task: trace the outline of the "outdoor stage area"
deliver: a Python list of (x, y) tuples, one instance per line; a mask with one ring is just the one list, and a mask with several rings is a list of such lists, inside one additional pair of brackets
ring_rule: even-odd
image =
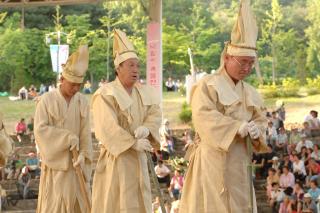
[[(25, 161), (31, 151), (36, 152), (35, 144), (30, 141), (30, 137), (28, 136), (23, 137), (22, 143), (19, 143), (14, 133), (14, 125), (19, 119), (23, 117), (27, 119), (33, 116), (35, 106), (35, 102), (30, 100), (18, 101), (9, 101), (7, 97), (2, 97), (0, 100), (0, 107), (5, 115), (4, 123), (5, 123), (8, 131), (12, 136), (15, 142), (15, 154), (19, 154), (21, 162)], [(186, 129), (191, 129), (191, 123), (182, 123), (179, 119), (178, 115), (185, 100), (185, 97), (178, 92), (165, 92), (163, 100), (163, 110), (164, 118), (169, 119), (172, 130), (172, 136), (174, 139), (174, 146), (175, 152), (173, 158), (178, 159), (183, 157), (185, 153), (185, 144), (183, 135)], [(37, 201), (36, 196), (38, 192), (39, 179), (33, 177), (30, 187), (35, 196), (24, 200), (20, 196), (16, 186), (16, 180), (2, 180), (1, 184), (4, 190), (6, 190), (6, 201), (3, 206), (6, 209), (2, 212), (30, 213), (35, 211)], [(296, 123), (301, 123), (301, 121), (310, 109), (319, 108), (319, 104), (314, 100), (319, 100), (320, 96), (313, 96), (311, 97), (307, 97), (284, 99), (287, 112), (288, 126), (289, 122)], [(254, 180), (258, 205), (260, 213), (266, 213), (271, 212), (270, 207), (268, 206), (265, 187), (266, 180), (258, 177)], [(165, 184), (160, 184), (164, 197), (167, 202), (173, 202), (173, 198), (171, 197)], [(99, 145), (93, 134), (94, 160), (94, 165), (96, 162), (99, 155)], [(272, 110), (276, 99), (267, 99), (266, 102), (268, 109)], [(165, 162), (168, 167), (173, 171), (175, 166), (170, 160)], [(316, 143), (320, 143), (319, 138), (313, 138), (312, 140)], [(155, 190), (153, 185), (153, 199), (155, 196)], [(302, 102), (304, 103), (304, 107), (300, 107)], [(91, 94), (86, 97), (90, 100)]]

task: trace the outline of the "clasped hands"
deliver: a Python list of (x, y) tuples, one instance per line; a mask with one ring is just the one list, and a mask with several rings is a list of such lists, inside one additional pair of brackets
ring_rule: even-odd
[(260, 135), (260, 131), (258, 127), (257, 126), (254, 121), (250, 121), (252, 122), (243, 122), (238, 130), (238, 134), (243, 138), (244, 138), (249, 134), (252, 139), (258, 139)]
[(139, 152), (149, 151), (150, 152), (152, 151), (152, 147), (149, 140), (146, 138), (148, 137), (150, 133), (149, 129), (144, 126), (139, 126), (134, 132), (135, 138), (137, 139), (135, 143), (132, 147), (134, 149)]

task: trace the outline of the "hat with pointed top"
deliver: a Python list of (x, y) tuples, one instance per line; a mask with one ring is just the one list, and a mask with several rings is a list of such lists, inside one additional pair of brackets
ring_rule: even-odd
[(88, 46), (86, 45), (81, 45), (76, 52), (75, 52), (71, 55), (69, 57), (65, 65), (63, 65), (63, 69), (62, 76), (69, 81), (75, 83), (83, 83), (86, 71), (87, 71), (89, 62), (89, 53)]
[(134, 58), (139, 59), (133, 45), (127, 37), (125, 33), (120, 30), (116, 29), (114, 31), (113, 54), (114, 58), (114, 63), (115, 67), (117, 67), (123, 62), (131, 58)]
[(253, 57), (257, 56), (256, 50), (256, 44), (258, 33), (258, 29), (254, 15), (250, 7), (250, 0), (241, 0), (240, 7), (238, 15), (237, 20), (233, 28), (231, 35), (231, 40), (227, 44), (227, 54), (235, 56), (253, 56)]

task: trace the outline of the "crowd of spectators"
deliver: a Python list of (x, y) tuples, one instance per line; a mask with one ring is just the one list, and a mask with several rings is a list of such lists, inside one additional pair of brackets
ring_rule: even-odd
[[(254, 167), (254, 179), (266, 179), (265, 192), (270, 206), (274, 212), (284, 213), (305, 212), (320, 213), (320, 156), (319, 145), (317, 139), (320, 135), (320, 122), (317, 111), (313, 110), (305, 117), (301, 125), (286, 125), (286, 114), (283, 102), (275, 111), (267, 113), (268, 122), (268, 126), (265, 133), (268, 146), (268, 151), (262, 154), (254, 153), (252, 160)], [(165, 205), (168, 212), (177, 212), (182, 190), (184, 183), (184, 170), (174, 167), (168, 162), (176, 156), (175, 139), (168, 120), (164, 119), (163, 123), (159, 131), (160, 135), (160, 150), (153, 152), (153, 160), (155, 165), (154, 170), (160, 184), (166, 188), (171, 200), (165, 200)], [(14, 154), (6, 167), (0, 168), (2, 180), (9, 179), (17, 180), (18, 189), (25, 199), (29, 193), (30, 179), (40, 177), (40, 163), (36, 153), (30, 152), (24, 161), (20, 160), (19, 154)], [(29, 123), (25, 124), (23, 117), (16, 125), (16, 132), (19, 143), (25, 134), (33, 135), (33, 119), (31, 118)], [(184, 151), (193, 141), (190, 130), (186, 130), (181, 137), (185, 144)], [(153, 203), (153, 213), (161, 213), (159, 198), (156, 198)], [(101, 86), (105, 83), (106, 82), (101, 82)]]
[[(48, 85), (42, 84), (38, 88), (32, 84), (28, 89), (24, 84), (19, 90), (18, 93), (18, 97), (13, 98), (12, 100), (33, 100), (44, 93), (52, 91), (56, 89), (56, 87), (54, 83)], [(171, 91), (176, 92), (180, 90), (183, 86), (181, 81), (179, 79), (175, 80), (173, 80), (170, 76), (165, 83), (165, 85), (166, 91), (171, 92)], [(89, 80), (85, 80), (87, 81), (83, 84), (83, 87), (82, 92), (85, 94), (92, 94), (94, 91), (92, 84)], [(98, 88), (102, 87), (104, 85), (109, 81), (102, 77), (98, 84)], [(140, 83), (144, 84), (145, 83), (143, 79), (142, 80), (141, 78)]]
[(316, 213), (320, 212), (320, 188), (318, 187), (320, 183), (320, 156), (319, 145), (316, 140), (320, 132), (320, 123), (317, 111), (313, 110), (305, 118), (301, 126), (291, 125), (290, 129), (285, 129), (285, 111), (283, 103), (278, 110), (267, 114), (268, 120), (268, 127), (266, 131), (266, 137), (268, 145), (268, 152), (261, 154), (253, 153), (253, 163), (255, 170), (254, 175), (256, 179), (261, 178), (266, 180), (265, 188), (269, 204), (273, 212), (285, 213), (304, 212), (309, 212)]
[[(28, 89), (24, 86), (21, 87), (18, 92), (18, 97), (11, 100), (34, 100), (38, 97), (44, 94), (44, 93), (52, 91), (56, 89), (56, 87), (54, 83), (49, 85), (42, 84), (38, 87), (40, 88), (35, 87), (32, 83)], [(83, 90), (81, 91), (85, 94), (90, 94), (93, 92), (92, 85), (88, 79), (83, 85)], [(100, 87), (106, 83), (108, 82), (104, 79), (100, 79), (102, 80), (99, 83), (99, 87)]]
[(165, 83), (166, 91), (169, 92), (175, 92), (179, 91), (179, 89), (183, 86), (180, 80), (179, 79), (175, 80), (170, 77), (169, 77)]
[[(155, 164), (154, 170), (161, 187), (166, 189), (169, 195), (170, 199), (165, 199), (164, 203), (167, 213), (174, 213), (178, 212), (179, 203), (184, 182), (184, 176), (185, 170), (180, 167), (175, 167), (172, 163), (173, 159), (176, 157), (175, 142), (177, 136), (173, 134), (172, 130), (171, 130), (169, 121), (165, 118), (161, 127), (159, 131), (160, 135), (160, 150), (154, 151), (153, 156), (153, 160)], [(186, 130), (183, 134), (181, 138), (185, 145), (185, 148), (192, 140), (190, 130)], [(159, 197), (157, 197), (153, 203), (152, 208), (153, 213), (161, 213), (161, 210)]]
[[(5, 181), (9, 180), (14, 182), (11, 187), (16, 186), (17, 194), (15, 195), (10, 194), (10, 196), (14, 196), (14, 199), (33, 199), (37, 197), (35, 190), (30, 188), (30, 184), (33, 179), (39, 179), (41, 171), (40, 166), (40, 160), (35, 152), (29, 150), (29, 153), (25, 154), (28, 149), (23, 148), (24, 143), (30, 140), (32, 146), (34, 146), (33, 123), (33, 117), (26, 123), (24, 118), (21, 118), (17, 123), (15, 127), (15, 131), (18, 143), (22, 143), (22, 147), (21, 145), (18, 146), (9, 158), (7, 164), (0, 168), (0, 195), (5, 198), (5, 199), (1, 199), (3, 206), (5, 206), (6, 197), (8, 195), (1, 186)], [(12, 200), (13, 198), (8, 199)]]
[(30, 85), (30, 86), (28, 89), (24, 86), (21, 87), (18, 92), (18, 99), (21, 100), (33, 100), (37, 97), (42, 95), (43, 94), (47, 92), (53, 91), (55, 89), (55, 85), (53, 84), (47, 86), (43, 84), (41, 84), (38, 90), (34, 85)]
[(0, 168), (0, 178), (1, 182), (8, 180), (14, 180), (16, 183), (17, 191), (21, 198), (24, 199), (34, 198), (34, 192), (31, 190), (30, 185), (32, 179), (39, 179), (41, 170), (40, 167), (40, 161), (36, 153), (31, 152), (24, 158), (26, 159), (22, 160), (19, 154), (15, 153), (11, 156), (6, 166)]

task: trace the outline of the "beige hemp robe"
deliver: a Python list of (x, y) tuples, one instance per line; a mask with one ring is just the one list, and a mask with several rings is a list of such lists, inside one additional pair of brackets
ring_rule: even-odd
[[(0, 167), (1, 167), (6, 165), (7, 159), (10, 154), (12, 150), (12, 141), (10, 137), (6, 132), (4, 128), (0, 130)], [(1, 113), (0, 116), (0, 128), (2, 128), (2, 122)]]
[(100, 88), (94, 95), (92, 102), (93, 113), (96, 138), (102, 143), (102, 146), (95, 173), (93, 181), (92, 213), (151, 213), (152, 209), (151, 193), (146, 154), (142, 152), (138, 152), (131, 148), (135, 142), (134, 135), (134, 130), (142, 125), (148, 128), (151, 133), (149, 139), (153, 147), (159, 148), (159, 130), (161, 123), (162, 114), (159, 106), (159, 98), (151, 87), (137, 84), (134, 86), (131, 97), (126, 91), (118, 79)]
[(79, 93), (75, 94), (68, 105), (65, 99), (60, 92), (60, 89), (44, 94), (37, 105), (34, 120), (35, 126), (34, 130), (36, 142), (39, 148), (41, 160), (42, 160), (38, 202), (37, 213), (82, 213), (87, 212), (84, 203), (84, 198), (80, 190), (79, 181), (72, 163), (72, 155), (70, 151), (70, 137), (73, 135), (79, 138), (80, 145), (80, 149), (79, 153), (83, 153), (85, 157), (85, 171), (90, 177), (91, 173), (92, 149), (91, 133), (89, 113), (90, 108), (85, 96)]
[[(237, 132), (243, 121), (254, 121), (258, 126), (263, 134), (267, 122), (263, 110), (262, 100), (254, 88), (242, 81), (239, 81), (236, 86), (223, 68), (220, 73), (209, 75), (204, 78), (198, 85), (194, 91), (191, 102), (192, 106), (192, 114), (194, 126), (199, 135), (201, 140), (190, 157), (190, 165), (187, 172), (181, 199), (179, 211), (181, 213), (247, 213), (250, 198), (249, 193), (249, 184), (247, 169), (248, 156), (244, 140), (237, 136)], [(259, 151), (264, 151), (266, 147), (263, 136), (261, 134)], [(254, 200), (254, 208), (256, 213), (256, 206)]]

